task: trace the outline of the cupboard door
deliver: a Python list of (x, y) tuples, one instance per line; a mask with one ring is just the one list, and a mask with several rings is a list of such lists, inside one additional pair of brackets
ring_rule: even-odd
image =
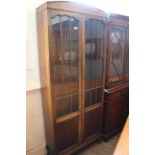
[(84, 37), (84, 52), (83, 57), (84, 61), (84, 84), (84, 88), (83, 92), (84, 98), (84, 105), (83, 103), (84, 109), (84, 138), (86, 138), (99, 132), (101, 127), (102, 110), (103, 106), (102, 104), (103, 96), (104, 82), (103, 84), (104, 76), (104, 60), (105, 30), (105, 24), (103, 20), (93, 17), (86, 17), (84, 21), (84, 28), (85, 32)]
[(125, 64), (125, 59), (127, 52), (126, 54), (127, 47), (126, 43), (127, 33), (127, 26), (122, 24), (116, 23), (110, 23), (109, 28), (109, 55), (110, 59), (109, 74), (109, 82), (111, 86), (117, 82), (122, 82), (124, 80)]
[(80, 107), (80, 86), (79, 88), (80, 81), (80, 77), (79, 73), (80, 67), (80, 61), (79, 57), (80, 53), (80, 16), (67, 12), (56, 11), (52, 11), (50, 19), (50, 29), (52, 31), (48, 34), (51, 34), (51, 45), (52, 47), (50, 51), (51, 79), (52, 86), (54, 91), (53, 93), (55, 121), (55, 131), (56, 137), (55, 139), (56, 143), (56, 147), (57, 153), (61, 152), (70, 147), (77, 144), (79, 142), (80, 120), (81, 119), (79, 107)]

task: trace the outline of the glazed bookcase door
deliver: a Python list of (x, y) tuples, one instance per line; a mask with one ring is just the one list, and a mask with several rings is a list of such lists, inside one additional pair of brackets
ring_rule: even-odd
[(80, 43), (80, 19), (78, 15), (67, 12), (68, 13), (59, 11), (57, 12), (52, 11), (50, 18), (50, 22), (51, 42), (52, 47), (51, 48), (51, 57), (50, 55), (51, 63), (51, 75), (52, 79), (51, 79), (54, 92), (53, 91), (54, 109), (56, 127), (55, 129), (56, 135), (57, 151), (59, 152), (69, 147), (78, 143), (79, 135), (79, 130), (80, 114), (79, 110), (80, 102), (80, 61), (79, 57), (80, 53), (80, 47), (79, 49)]
[(125, 73), (126, 81), (129, 82), (129, 26), (128, 24), (127, 31), (127, 38), (126, 42), (127, 46), (127, 50), (126, 53), (127, 53), (126, 56), (127, 54), (126, 59), (126, 66), (125, 71), (126, 69)]
[(104, 66), (104, 55), (105, 35), (105, 30), (106, 26), (103, 20), (103, 19), (92, 17), (85, 16), (83, 21), (84, 25), (83, 27), (84, 31), (83, 54), (83, 64), (84, 68), (83, 72), (84, 76), (83, 81), (83, 97), (84, 105), (83, 103), (84, 109), (84, 138), (86, 138), (98, 132), (99, 132), (101, 123), (102, 113), (103, 94)]
[(125, 62), (127, 54), (127, 46), (126, 42), (127, 38), (127, 25), (119, 24), (120, 23), (116, 23), (112, 22), (114, 23), (110, 23), (109, 28), (109, 47), (108, 45), (109, 51), (109, 55), (110, 59), (109, 68), (109, 82), (110, 86), (117, 84), (115, 83), (120, 83), (124, 81), (125, 81)]

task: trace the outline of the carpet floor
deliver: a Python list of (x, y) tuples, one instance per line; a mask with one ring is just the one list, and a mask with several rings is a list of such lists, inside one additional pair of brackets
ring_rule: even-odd
[(113, 155), (115, 148), (117, 144), (118, 140), (120, 136), (120, 134), (119, 134), (115, 136), (108, 141), (107, 142), (101, 141), (97, 141), (88, 146), (76, 153), (73, 155)]

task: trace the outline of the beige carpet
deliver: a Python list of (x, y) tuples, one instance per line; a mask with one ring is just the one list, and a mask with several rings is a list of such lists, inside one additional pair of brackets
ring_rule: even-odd
[(113, 155), (115, 148), (119, 138), (120, 134), (117, 135), (109, 140), (109, 141), (106, 142), (102, 141), (97, 141), (93, 143), (87, 147), (86, 147), (82, 150), (78, 152), (75, 154), (73, 155)]

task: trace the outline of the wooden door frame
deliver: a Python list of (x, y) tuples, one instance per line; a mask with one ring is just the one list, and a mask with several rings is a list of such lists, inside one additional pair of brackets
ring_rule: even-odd
[[(81, 38), (82, 42), (82, 71), (81, 76), (82, 82), (81, 80), (82, 88), (82, 93), (81, 100), (82, 106), (81, 104), (82, 108), (82, 121), (81, 119), (82, 125), (82, 139), (83, 141), (87, 141), (90, 137), (94, 137), (93, 136), (92, 134), (91, 136), (86, 138), (85, 140), (84, 138), (84, 122), (85, 118), (84, 117), (85, 113), (89, 112), (90, 111), (94, 110), (100, 107), (100, 109), (101, 107), (103, 112), (103, 110), (104, 104), (103, 106), (104, 100), (104, 94), (105, 82), (106, 66), (106, 52), (107, 36), (107, 18), (105, 17), (101, 17), (93, 15), (82, 15), (82, 34)], [(104, 50), (103, 63), (104, 61), (103, 68), (104, 72), (102, 84), (102, 97), (101, 101), (102, 100), (101, 104), (93, 105), (89, 107), (85, 108), (85, 102), (84, 104), (85, 100), (85, 21), (89, 19), (93, 19), (101, 21), (105, 24), (104, 37)], [(101, 117), (101, 129), (102, 127), (103, 117)], [(96, 132), (94, 135), (95, 138), (96, 134)], [(98, 132), (97, 134), (99, 134)]]

